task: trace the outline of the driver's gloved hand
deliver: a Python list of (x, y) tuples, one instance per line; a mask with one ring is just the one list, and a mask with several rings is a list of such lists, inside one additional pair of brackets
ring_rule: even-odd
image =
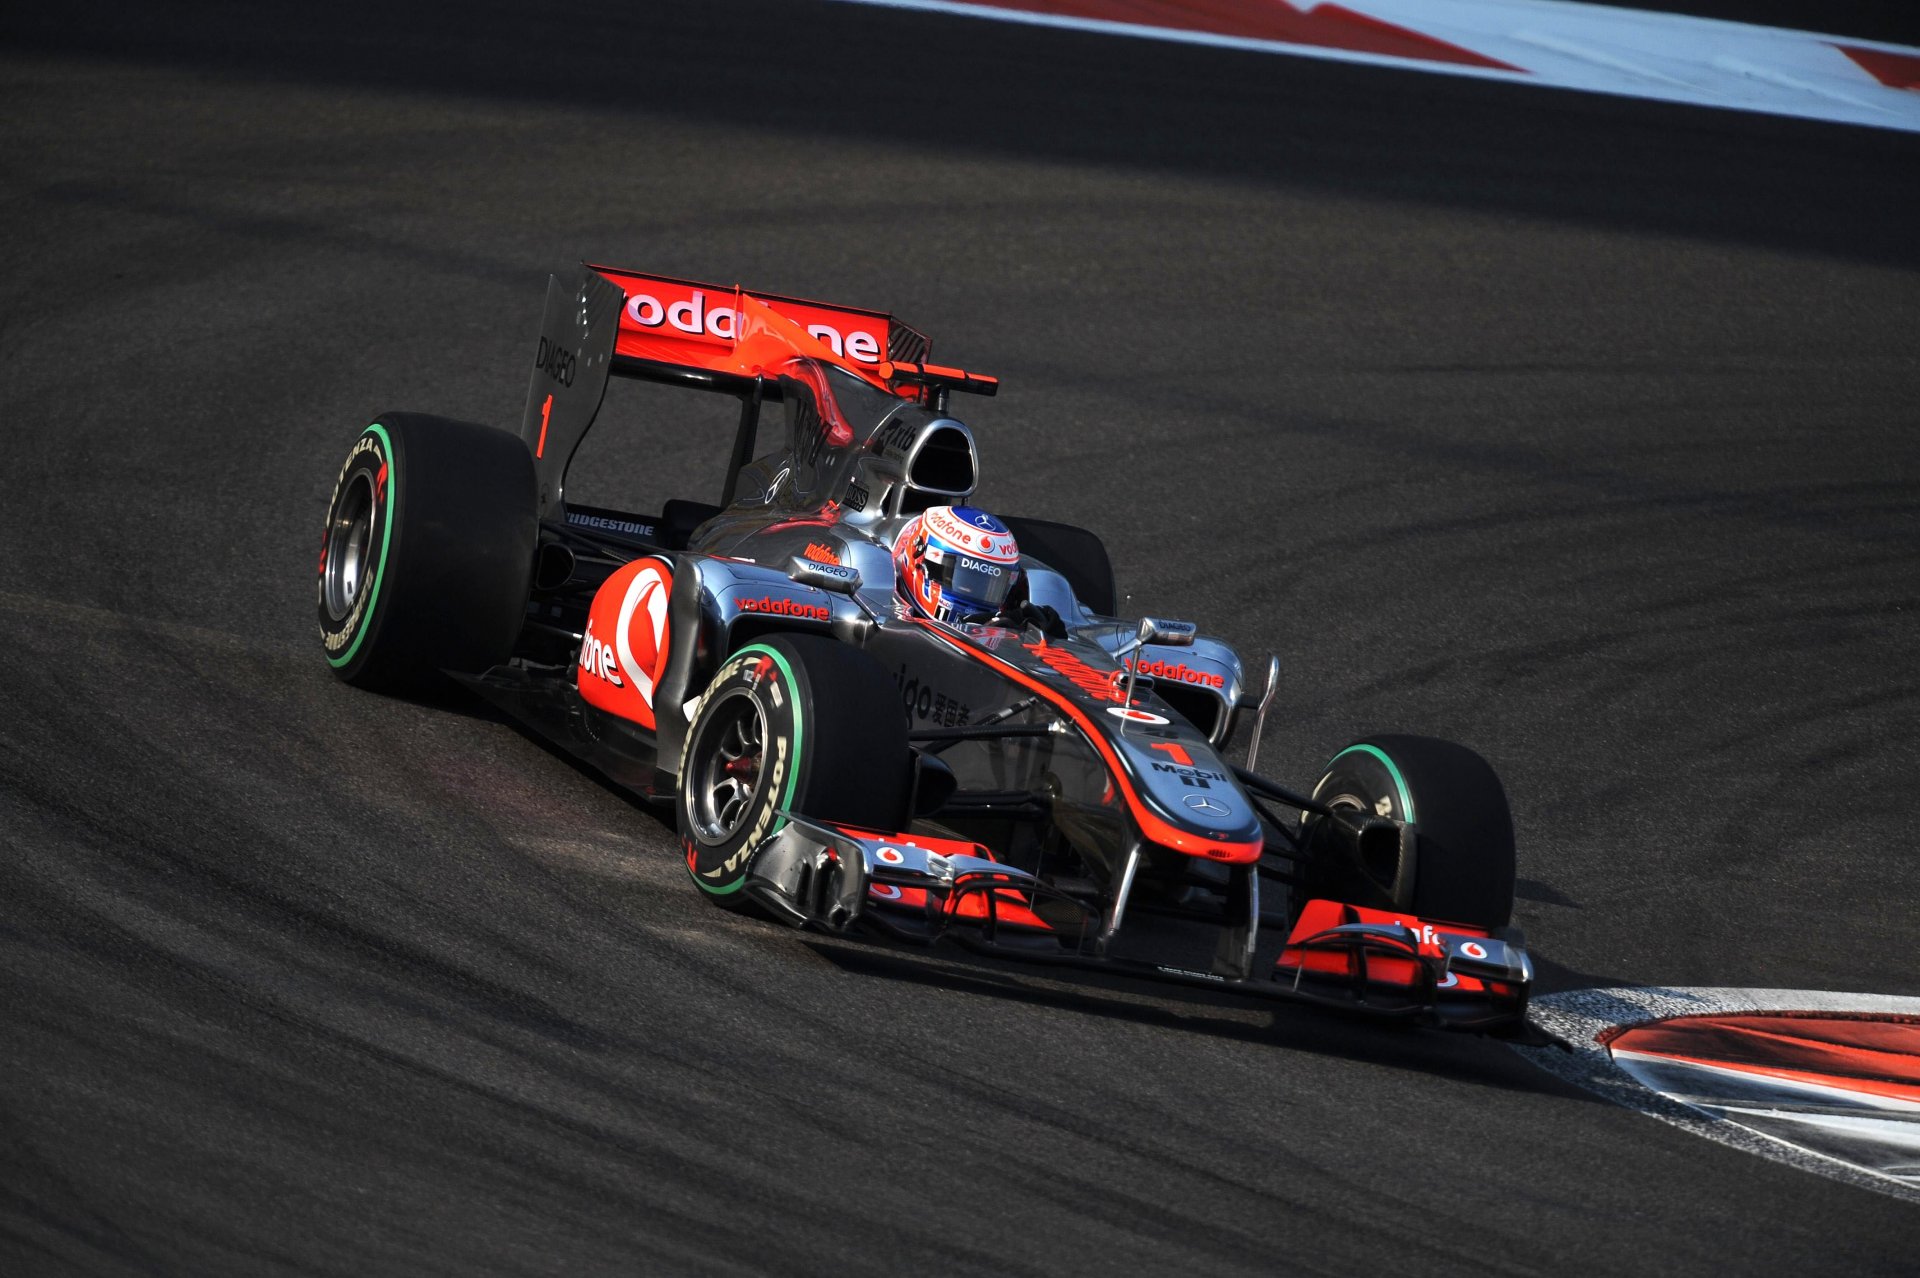
[(1017, 606), (1013, 620), (1017, 621), (1022, 628), (1033, 627), (1049, 638), (1066, 639), (1068, 635), (1067, 627), (1057, 611), (1050, 606), (1034, 604), (1031, 600), (1022, 599)]

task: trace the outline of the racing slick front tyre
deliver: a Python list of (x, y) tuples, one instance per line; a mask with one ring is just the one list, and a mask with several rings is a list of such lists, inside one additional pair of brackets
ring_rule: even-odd
[(369, 424), (346, 455), (328, 508), (319, 561), (318, 616), (323, 654), (338, 677), (358, 686), (393, 692), (423, 691), (433, 686), (442, 670), (477, 673), (510, 657), (524, 618), (538, 531), (534, 466), (526, 446), (517, 436), (486, 426), (413, 413), (390, 413)]
[(1323, 819), (1310, 817), (1302, 824), (1308, 848), (1314, 853), (1308, 870), (1316, 885), (1312, 893), (1366, 907), (1406, 910), (1421, 918), (1499, 928), (1510, 922), (1516, 874), (1515, 840), (1508, 801), (1497, 775), (1482, 757), (1466, 747), (1440, 739), (1408, 735), (1376, 735), (1336, 753), (1311, 794), (1333, 809), (1409, 823), (1415, 831), (1411, 863), (1354, 864), (1352, 857), (1331, 846)]
[(859, 648), (809, 635), (774, 635), (747, 645), (729, 657), (708, 685), (688, 733), (680, 768), (676, 807), (677, 826), (691, 878), (714, 903), (732, 908), (742, 903), (748, 862), (756, 847), (786, 824), (782, 811), (819, 821), (890, 833), (904, 830), (910, 817), (912, 762), (897, 689), (884, 670)]

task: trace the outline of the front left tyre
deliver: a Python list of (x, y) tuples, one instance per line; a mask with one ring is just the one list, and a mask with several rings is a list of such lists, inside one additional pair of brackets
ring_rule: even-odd
[(534, 466), (526, 446), (517, 436), (486, 426), (421, 414), (391, 413), (368, 425), (348, 452), (328, 507), (318, 566), (318, 621), (323, 654), (338, 677), (359, 686), (394, 692), (426, 691), (444, 671), (478, 673), (510, 657), (523, 622), (538, 531)]
[(708, 685), (688, 732), (679, 774), (676, 817), (690, 877), (716, 905), (739, 905), (751, 854), (785, 824), (785, 814), (887, 834), (903, 831), (910, 817), (912, 762), (897, 689), (885, 671), (861, 649), (816, 636), (782, 634), (751, 643), (731, 655)]

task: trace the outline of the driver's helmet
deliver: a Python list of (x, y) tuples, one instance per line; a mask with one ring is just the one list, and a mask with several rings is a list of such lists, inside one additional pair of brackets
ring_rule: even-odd
[(975, 507), (932, 506), (913, 519), (897, 537), (894, 546), (899, 592), (923, 615), (946, 623), (979, 622), (998, 614), (1019, 576), (1019, 551), (1014, 536), (1000, 519)]

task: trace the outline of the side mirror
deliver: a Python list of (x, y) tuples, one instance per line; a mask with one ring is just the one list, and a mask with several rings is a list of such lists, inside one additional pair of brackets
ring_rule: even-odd
[[(1143, 617), (1139, 624), (1135, 640), (1123, 646), (1113, 655), (1119, 660), (1151, 643), (1173, 646), (1191, 646), (1197, 637), (1197, 625), (1191, 622), (1161, 618)], [(1140, 662), (1139, 656), (1121, 662), (1127, 672), (1122, 705), (1132, 707)], [(1123, 717), (1119, 731), (1124, 734), (1129, 721)]]
[(1192, 622), (1160, 618), (1146, 617), (1141, 620), (1137, 634), (1137, 644), (1142, 645), (1151, 643), (1172, 646), (1191, 646), (1197, 637), (1197, 626)]
[(797, 583), (851, 598), (862, 585), (862, 576), (858, 569), (844, 565), (814, 561), (796, 555), (790, 562), (789, 578)]

